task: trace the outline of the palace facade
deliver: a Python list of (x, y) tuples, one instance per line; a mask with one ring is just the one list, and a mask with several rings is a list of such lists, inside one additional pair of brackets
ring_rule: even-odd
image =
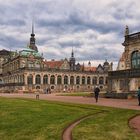
[(125, 33), (125, 39), (123, 43), (122, 44), (124, 47), (124, 51), (121, 58), (120, 58), (117, 69), (118, 70), (109, 72), (108, 79), (108, 91), (114, 93), (135, 93), (140, 85), (140, 32), (135, 33), (133, 34), (129, 34), (129, 30), (128, 26), (126, 26)]
[(30, 44), (27, 48), (22, 50), (18, 52), (13, 52), (5, 50), (1, 50), (0, 53), (0, 90), (4, 92), (33, 92), (37, 90), (39, 90), (43, 92), (45, 89), (50, 88), (52, 92), (60, 92), (64, 90), (69, 91), (92, 91), (93, 88), (97, 85), (99, 86), (101, 90), (106, 90), (107, 88), (107, 83), (108, 71), (112, 71), (112, 63), (109, 64), (106, 60), (103, 65), (99, 64), (98, 67), (92, 67), (90, 62), (89, 61), (88, 66), (82, 65), (78, 63), (76, 63), (76, 58), (75, 60), (73, 49), (71, 55), (70, 59), (66, 58), (61, 60), (53, 60), (49, 61), (44, 58), (38, 51), (38, 49), (35, 43), (35, 37), (34, 30), (32, 27), (32, 31), (30, 40)]

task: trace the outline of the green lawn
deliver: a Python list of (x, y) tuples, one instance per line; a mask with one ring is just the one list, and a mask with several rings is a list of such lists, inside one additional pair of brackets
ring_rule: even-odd
[(124, 140), (136, 140), (140, 139), (140, 137), (135, 134), (128, 126), (127, 122), (128, 118), (136, 114), (140, 113), (140, 111), (136, 111), (120, 109), (116, 109), (103, 107), (99, 107), (90, 105), (83, 105), (54, 102), (43, 101), (39, 100), (23, 99), (14, 99), (0, 98), (0, 140), (61, 140), (61, 135), (63, 130), (67, 125), (80, 117), (90, 114), (92, 114), (106, 110), (102, 113), (94, 116), (94, 117), (84, 121), (79, 124), (73, 131), (74, 140)]

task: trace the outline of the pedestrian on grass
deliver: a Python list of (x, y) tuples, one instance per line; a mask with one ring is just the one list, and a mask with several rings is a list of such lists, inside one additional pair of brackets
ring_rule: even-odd
[(95, 98), (96, 102), (98, 102), (98, 99), (100, 90), (97, 85), (94, 90)]
[(139, 104), (138, 104), (140, 107), (140, 88), (139, 86), (137, 94), (138, 96), (138, 100)]

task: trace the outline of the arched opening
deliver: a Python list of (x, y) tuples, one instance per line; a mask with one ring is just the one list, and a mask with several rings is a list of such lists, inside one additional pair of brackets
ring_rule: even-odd
[(92, 82), (93, 85), (97, 85), (97, 77), (93, 77)]
[(41, 79), (40, 75), (36, 75), (35, 82), (37, 84), (41, 84)]
[(103, 77), (99, 77), (99, 84), (104, 84), (104, 78)]
[(40, 86), (36, 86), (36, 89), (40, 89)]
[(48, 84), (48, 75), (44, 75), (43, 80), (43, 84)]
[(31, 74), (27, 77), (27, 81), (28, 85), (32, 85), (33, 83), (33, 76)]
[(60, 85), (62, 84), (62, 78), (59, 74), (57, 77), (57, 84)]
[(68, 76), (65, 75), (64, 78), (64, 84), (68, 84)]
[(134, 68), (140, 68), (140, 52), (138, 51), (134, 51), (131, 55), (131, 67)]
[(80, 76), (77, 76), (76, 79), (76, 84), (80, 84)]
[(84, 86), (85, 82), (85, 78), (86, 77), (82, 76), (82, 83)]
[(55, 76), (53, 74), (50, 78), (50, 84), (55, 84)]
[(87, 80), (87, 84), (90, 84), (90, 77), (88, 75)]
[(74, 76), (71, 76), (70, 79), (70, 84), (73, 85), (74, 85)]

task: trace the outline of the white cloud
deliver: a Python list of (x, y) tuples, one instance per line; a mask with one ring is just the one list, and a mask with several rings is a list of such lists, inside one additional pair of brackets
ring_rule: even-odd
[(90, 60), (95, 62), (103, 62), (106, 58), (110, 61), (116, 62), (120, 57), (124, 47), (120, 45), (123, 41), (123, 34), (125, 25), (128, 25), (130, 28), (130, 32), (139, 31), (140, 19), (140, 2), (137, 0), (97, 0), (34, 0), (30, 1), (26, 0), (23, 1), (19, 0), (15, 0), (11, 2), (11, 0), (5, 0), (4, 2), (0, 0), (0, 49), (6, 48), (9, 49), (21, 48), (26, 46), (29, 41), (31, 29), (32, 18), (34, 18), (35, 24), (36, 41), (38, 45), (39, 50), (44, 53), (44, 56), (48, 59), (61, 59), (66, 57), (70, 57), (71, 52), (71, 48), (74, 47), (76, 57), (78, 62), (86, 61)]

